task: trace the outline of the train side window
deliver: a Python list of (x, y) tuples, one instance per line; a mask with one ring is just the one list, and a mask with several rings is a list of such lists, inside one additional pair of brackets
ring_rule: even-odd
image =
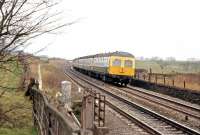
[(112, 66), (121, 66), (121, 60), (119, 59), (115, 59), (114, 61), (113, 59)]
[(124, 66), (127, 67), (132, 67), (133, 65), (132, 61), (130, 60), (125, 60)]

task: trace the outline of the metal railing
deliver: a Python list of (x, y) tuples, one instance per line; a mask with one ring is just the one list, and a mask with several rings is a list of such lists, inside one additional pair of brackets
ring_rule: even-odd
[(46, 96), (44, 96), (42, 92), (34, 88), (31, 88), (31, 96), (33, 103), (33, 116), (34, 124), (38, 131), (40, 135), (80, 135), (80, 127), (76, 124), (68, 119), (52, 105), (49, 103)]

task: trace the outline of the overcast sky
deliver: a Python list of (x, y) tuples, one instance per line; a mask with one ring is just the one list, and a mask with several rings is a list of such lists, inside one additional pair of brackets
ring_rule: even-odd
[(62, 34), (41, 37), (37, 41), (33, 42), (33, 45), (37, 44), (37, 47), (33, 46), (29, 48), (29, 51), (36, 50), (42, 45), (46, 45), (50, 43), (50, 46), (44, 51), (39, 54), (72, 59), (81, 56), (105, 52), (120, 51), (126, 51), (131, 53), (137, 57), (141, 56), (148, 57), (158, 56), (163, 58), (172, 56), (182, 60), (193, 57), (200, 58), (200, 0), (125, 0), (63, 0), (60, 9), (63, 10), (63, 21), (69, 22), (74, 20), (79, 19), (79, 22), (69, 27), (64, 28)]

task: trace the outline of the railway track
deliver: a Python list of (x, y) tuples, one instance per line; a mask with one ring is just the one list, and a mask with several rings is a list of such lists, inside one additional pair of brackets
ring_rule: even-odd
[[(88, 80), (81, 75), (83, 74), (78, 74), (69, 70), (66, 72), (66, 76), (67, 75), (75, 81), (73, 78), (77, 78), (82, 81), (99, 90), (104, 93), (105, 96), (106, 94), (106, 101), (107, 105), (128, 119), (135, 123), (146, 131), (151, 134), (156, 134), (161, 135), (168, 134), (187, 134), (198, 135), (200, 134), (199, 132), (192, 129), (174, 121), (159, 114), (137, 104), (127, 99), (116, 94), (112, 89), (101, 86), (98, 85), (90, 80)], [(83, 85), (80, 83), (79, 81), (79, 85)]]
[(130, 98), (138, 98), (141, 100), (145, 100), (149, 102), (150, 100), (150, 102), (155, 104), (180, 113), (183, 114), (185, 118), (180, 118), (185, 120), (190, 119), (197, 121), (197, 120), (200, 121), (200, 108), (198, 105), (190, 104), (192, 103), (187, 103), (182, 101), (178, 101), (170, 97), (162, 95), (160, 95), (157, 93), (149, 91), (147, 91), (143, 89), (131, 86), (129, 86), (126, 88), (115, 87), (108, 85), (106, 86), (109, 87), (118, 91), (121, 90), (120, 93), (124, 94), (122, 95), (126, 95), (128, 94)]
[[(106, 86), (109, 87), (118, 91), (121, 90), (120, 92), (124, 95), (129, 95), (129, 97), (134, 98), (138, 98), (141, 100), (145, 100), (149, 102), (150, 100), (150, 102), (155, 104), (180, 113), (184, 115), (185, 116), (181, 116), (186, 118), (183, 119), (195, 119), (195, 121), (200, 121), (200, 108), (198, 105), (190, 104), (192, 103), (187, 103), (182, 101), (178, 101), (170, 97), (162, 95), (160, 95), (157, 93), (149, 91), (147, 91), (143, 89), (131, 86), (130, 85), (126, 88), (115, 87), (108, 85)], [(86, 77), (90, 78), (87, 76), (86, 76)]]
[(189, 117), (191, 117), (200, 120), (200, 107), (192, 105), (193, 104), (188, 104), (180, 102), (176, 100), (170, 99), (172, 98), (167, 98), (153, 92), (149, 92), (142, 89), (130, 86), (126, 87), (128, 88), (121, 88), (122, 91), (134, 96), (136, 96), (142, 99), (144, 99), (157, 104), (176, 111), (184, 114)]

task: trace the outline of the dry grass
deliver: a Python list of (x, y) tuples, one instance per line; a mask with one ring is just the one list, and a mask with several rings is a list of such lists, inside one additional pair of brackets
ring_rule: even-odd
[[(165, 84), (171, 86), (173, 86), (173, 79), (174, 81), (174, 85), (175, 87), (184, 88), (184, 80), (185, 82), (185, 88), (195, 90), (200, 91), (200, 74), (175, 74), (177, 75), (167, 76), (165, 79)], [(162, 84), (164, 84), (164, 77), (162, 76), (157, 76), (157, 83)], [(156, 77), (153, 75), (152, 74), (151, 81), (152, 82), (156, 82)], [(148, 80), (148, 77), (145, 79)], [(141, 78), (143, 79), (142, 76)]]
[(38, 79), (38, 65), (40, 62), (40, 60), (34, 57), (31, 57), (29, 60), (30, 72), (30, 76), (34, 78)]
[[(200, 66), (199, 62), (178, 61), (161, 61), (147, 60), (143, 61), (137, 60), (136, 63), (136, 68), (141, 70), (146, 70), (146, 73), (144, 74), (147, 74), (147, 72), (150, 72), (150, 68), (152, 69), (152, 73), (169, 74), (173, 74), (173, 76), (168, 77), (167, 76), (165, 81), (167, 86), (168, 85), (173, 86), (173, 79), (174, 81), (174, 86), (182, 88), (184, 88), (184, 80), (185, 82), (185, 86), (186, 88), (195, 90), (200, 91), (200, 70), (199, 66)], [(161, 84), (164, 84), (164, 80), (162, 75), (160, 78), (159, 76), (157, 82)], [(155, 76), (152, 76), (151, 82), (155, 82)], [(148, 80), (148, 77), (146, 77), (146, 80)], [(141, 79), (143, 79), (143, 78), (141, 75)], [(140, 71), (139, 72), (140, 74)]]
[(174, 79), (175, 81), (176, 79), (175, 86), (181, 87), (185, 86), (183, 84), (184, 80), (186, 84), (185, 85), (186, 88), (192, 89), (200, 91), (200, 74), (178, 74), (180, 75), (176, 75)]
[[(66, 76), (64, 73), (64, 71), (65, 65), (67, 61), (62, 59), (50, 59), (48, 63), (46, 62), (40, 62), (41, 68), (42, 83), (42, 87), (43, 91), (45, 91), (50, 97), (55, 98), (56, 93), (61, 89), (61, 82), (64, 81), (71, 81)], [(77, 93), (78, 89), (75, 85), (72, 84), (72, 90), (71, 94), (73, 102), (75, 100), (80, 100), (80, 95), (81, 94)]]
[[(35, 78), (38, 79), (38, 64), (40, 64), (41, 71), (42, 87), (42, 91), (50, 98), (50, 102), (57, 107), (58, 103), (55, 96), (57, 92), (61, 90), (61, 82), (64, 81), (71, 81), (69, 78), (68, 79), (64, 73), (65, 67), (65, 63), (66, 65), (67, 61), (63, 59), (49, 59), (49, 61), (38, 61), (31, 65), (31, 72), (33, 77), (37, 77)], [(71, 97), (72, 99), (72, 108), (75, 114), (80, 121), (80, 111), (81, 109), (80, 104), (76, 103), (78, 99), (78, 101), (80, 101), (82, 97), (80, 93), (78, 91), (78, 87), (74, 84), (72, 83)]]
[(61, 81), (62, 81), (66, 80), (66, 76), (64, 74), (64, 68), (66, 61), (64, 60), (49, 60), (49, 63), (41, 63), (41, 70), (42, 80), (42, 84), (43, 90), (51, 94), (51, 95), (55, 95), (56, 92), (61, 89)]

